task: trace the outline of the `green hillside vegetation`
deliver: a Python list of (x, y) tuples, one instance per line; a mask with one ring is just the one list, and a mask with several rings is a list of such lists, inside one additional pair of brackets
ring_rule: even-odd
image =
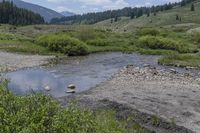
[[(187, 5), (181, 7), (181, 6), (174, 7), (173, 9), (156, 13), (156, 17), (152, 12), (148, 18), (147, 15), (143, 15), (143, 16), (138, 18), (132, 19), (129, 17), (123, 17), (116, 22), (111, 23), (111, 19), (100, 22), (94, 25), (98, 26), (96, 27), (101, 27), (110, 28), (110, 26), (113, 31), (131, 31), (138, 27), (148, 27), (161, 26), (187, 23), (194, 23), (199, 24), (200, 22), (199, 13), (200, 15), (200, 1), (198, 0), (194, 1), (195, 11), (191, 11), (191, 4), (187, 4)], [(178, 20), (176, 20), (177, 14), (178, 16)]]

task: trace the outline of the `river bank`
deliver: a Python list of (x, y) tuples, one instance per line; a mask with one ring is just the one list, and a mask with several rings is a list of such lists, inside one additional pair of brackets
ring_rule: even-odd
[[(60, 101), (65, 105), (70, 101), (75, 99), (79, 101), (81, 106), (87, 107), (95, 109), (103, 106), (107, 108), (111, 108), (113, 107), (119, 111), (121, 115), (124, 114), (128, 114), (125, 112), (135, 112), (140, 116), (144, 116), (144, 120), (139, 120), (142, 125), (149, 128), (154, 131), (159, 132), (175, 132), (179, 133), (190, 132), (200, 132), (200, 94), (200, 78), (195, 78), (187, 74), (178, 74), (173, 70), (168, 72), (161, 69), (157, 70), (157, 69), (148, 67), (142, 68), (132, 66), (128, 66), (128, 67), (122, 70), (117, 74), (110, 80), (88, 91), (81, 93), (68, 97), (63, 97)], [(161, 124), (158, 126), (149, 126), (148, 120), (149, 116), (153, 116), (160, 119)], [(172, 128), (169, 127), (169, 123), (173, 123), (179, 125)], [(146, 123), (143, 121), (147, 119)], [(163, 119), (165, 122), (162, 122)], [(150, 117), (150, 121), (152, 121)], [(168, 122), (168, 124), (164, 123)]]
[(20, 69), (33, 67), (38, 66), (45, 65), (43, 64), (48, 64), (50, 60), (54, 58), (54, 56), (47, 56), (33, 55), (29, 55), (21, 54), (11, 53), (0, 51), (0, 68), (4, 70), (2, 71), (15, 71)]

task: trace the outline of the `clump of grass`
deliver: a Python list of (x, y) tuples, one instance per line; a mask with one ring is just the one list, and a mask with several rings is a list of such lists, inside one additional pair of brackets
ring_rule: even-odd
[(7, 33), (0, 33), (0, 40), (17, 40), (18, 38), (16, 35)]
[(69, 35), (63, 34), (48, 34), (50, 35), (45, 35), (41, 36), (37, 39), (37, 43), (42, 46), (46, 47), (50, 50), (56, 52), (58, 52), (66, 54), (70, 56), (83, 55), (87, 55), (89, 53), (87, 45), (83, 42), (79, 40), (68, 36)]
[(167, 55), (163, 57), (159, 60), (159, 63), (163, 65), (170, 65), (182, 67), (188, 67), (186, 66), (196, 67), (200, 67), (200, 55), (196, 54), (198, 55), (184, 54), (170, 54), (172, 55)]
[(139, 38), (139, 46), (143, 48), (157, 49), (161, 49), (172, 50), (177, 51), (181, 53), (189, 53), (194, 52), (198, 49), (193, 45), (190, 45), (181, 41), (176, 41), (172, 39), (168, 38), (165, 38), (160, 36), (154, 37), (156, 36), (143, 36)]
[(56, 54), (50, 51), (45, 47), (32, 43), (34, 42), (28, 41), (18, 41), (8, 40), (10, 41), (5, 40), (1, 40), (0, 43), (0, 49), (3, 50), (10, 52), (22, 53), (31, 54), (39, 54), (43, 55), (54, 54)]
[(91, 111), (87, 109), (80, 108), (72, 104), (65, 108), (61, 107), (59, 103), (49, 96), (47, 96), (40, 94), (33, 94), (26, 96), (17, 96), (12, 93), (8, 90), (7, 85), (8, 81), (2, 78), (0, 80), (0, 118), (1, 122), (0, 127), (0, 132), (9, 132), (16, 133), (23, 132), (27, 133), (28, 132), (53, 133), (57, 132), (58, 133), (62, 132), (69, 133), (112, 133), (110, 132), (117, 133), (127, 133), (131, 130), (133, 131), (141, 129), (136, 128), (131, 129), (127, 129), (127, 123), (116, 119), (114, 111), (106, 111), (106, 110), (95, 112)]

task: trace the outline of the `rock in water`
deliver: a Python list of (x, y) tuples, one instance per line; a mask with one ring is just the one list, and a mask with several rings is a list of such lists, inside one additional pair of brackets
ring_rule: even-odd
[(77, 91), (73, 90), (67, 90), (66, 93), (75, 93)]
[(44, 89), (47, 91), (50, 91), (52, 89), (48, 86), (47, 85)]
[(70, 84), (68, 87), (68, 89), (75, 89), (77, 87), (73, 84)]

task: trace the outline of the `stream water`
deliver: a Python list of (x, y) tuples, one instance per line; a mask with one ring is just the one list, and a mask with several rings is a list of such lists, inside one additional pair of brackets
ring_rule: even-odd
[[(172, 68), (158, 65), (157, 62), (160, 56), (149, 56), (134, 54), (110, 53), (101, 53), (99, 54), (92, 54), (87, 56), (77, 57), (72, 57), (60, 60), (57, 64), (44, 68), (38, 67), (21, 70), (14, 72), (7, 73), (5, 76), (10, 79), (9, 87), (15, 94), (19, 95), (23, 95), (27, 94), (31, 92), (41, 92), (49, 94), (55, 97), (60, 97), (68, 95), (66, 92), (68, 84), (75, 84), (77, 88), (77, 92), (85, 91), (107, 80), (120, 69), (127, 65), (132, 64), (136, 66), (141, 67), (145, 64), (149, 64), (158, 68)], [(51, 91), (47, 92), (43, 89), (47, 86), (51, 87)], [(186, 72), (186, 69), (176, 68), (178, 72)]]

